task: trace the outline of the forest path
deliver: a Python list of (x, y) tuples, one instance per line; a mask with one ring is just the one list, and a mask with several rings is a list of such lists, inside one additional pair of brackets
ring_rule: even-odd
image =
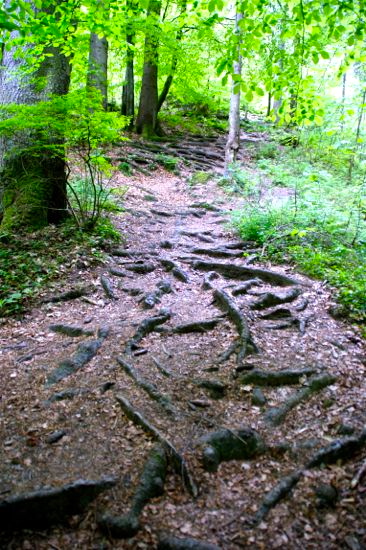
[[(3, 327), (0, 345), (2, 366), (0, 498), (11, 500), (0, 503), (0, 528), (9, 530), (0, 539), (0, 548), (49, 549), (141, 549), (158, 548), (234, 549), (241, 548), (364, 548), (366, 496), (364, 472), (365, 418), (365, 349), (355, 330), (327, 315), (331, 295), (325, 285), (292, 272), (291, 268), (260, 264), (251, 244), (240, 241), (226, 226), (231, 210), (238, 206), (236, 197), (229, 199), (213, 181), (192, 187), (175, 175), (160, 171), (149, 177), (119, 178), (118, 184), (127, 184), (126, 213), (116, 216), (116, 223), (125, 240), (98, 269), (87, 267), (82, 256), (66, 286), (49, 296), (21, 321), (11, 320)], [(36, 523), (37, 492), (27, 509), (22, 499), (14, 504), (10, 497), (47, 487), (62, 487), (64, 515), (73, 514), (62, 527), (43, 528), (54, 520), (51, 499), (44, 501)], [(105, 480), (116, 485), (99, 496), (84, 514), (73, 508), (65, 496), (69, 484), (79, 480)], [(10, 529), (20, 523), (36, 529), (15, 535)], [(82, 297), (61, 294), (82, 284)], [(173, 537), (198, 539), (207, 543), (179, 542)]]

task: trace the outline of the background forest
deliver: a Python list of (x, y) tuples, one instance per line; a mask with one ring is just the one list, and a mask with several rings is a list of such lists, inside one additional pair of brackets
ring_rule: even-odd
[[(347, 314), (357, 321), (365, 318), (366, 173), (364, 115), (366, 106), (365, 33), (366, 6), (362, 0), (298, 1), (248, 0), (234, 4), (216, 0), (205, 1), (113, 0), (8, 2), (0, 9), (1, 45), (0, 99), (1, 287), (0, 305), (2, 314), (18, 312), (43, 283), (58, 274), (65, 254), (86, 241), (96, 260), (100, 254), (100, 239), (119, 238), (105, 214), (117, 207), (113, 196), (113, 173), (117, 169), (129, 174), (137, 168), (133, 158), (112, 161), (111, 149), (134, 132), (156, 143), (172, 135), (198, 134), (207, 136), (229, 130), (224, 170), (213, 175), (229, 193), (237, 193), (245, 206), (234, 213), (233, 222), (241, 236), (261, 244), (263, 256), (294, 263), (311, 276), (320, 277), (339, 289), (340, 315)], [(239, 107), (242, 131), (249, 128), (264, 138), (252, 146), (245, 143), (250, 161), (240, 162), (236, 159), (239, 130)], [(286, 200), (276, 201), (266, 199), (268, 186), (289, 190)], [(156, 161), (169, 169), (177, 169), (177, 160), (160, 154)], [(53, 224), (61, 224), (60, 228), (53, 233)]]

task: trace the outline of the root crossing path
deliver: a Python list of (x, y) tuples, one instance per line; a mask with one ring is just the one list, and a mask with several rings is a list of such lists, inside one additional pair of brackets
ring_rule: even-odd
[(259, 251), (230, 232), (226, 223), (234, 206), (213, 183), (191, 187), (176, 176), (159, 171), (152, 177), (140, 176), (127, 181), (126, 212), (115, 218), (124, 239), (96, 269), (78, 265), (63, 286), (44, 294), (41, 304), (20, 321), (10, 320), (2, 327), (0, 347), (1, 385), (0, 547), (12, 549), (223, 549), (251, 548), (365, 549), (366, 472), (365, 389), (365, 358), (363, 344), (354, 328), (333, 319), (327, 312), (331, 303), (330, 292), (323, 283), (309, 280), (288, 267), (261, 264)]

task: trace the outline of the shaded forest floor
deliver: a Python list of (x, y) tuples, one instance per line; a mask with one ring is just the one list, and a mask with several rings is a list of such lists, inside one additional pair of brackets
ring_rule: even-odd
[[(78, 263), (66, 279), (42, 294), (39, 305), (20, 320), (8, 320), (1, 330), (0, 353), (2, 368), (0, 492), (1, 549), (142, 549), (159, 548), (307, 548), (311, 549), (366, 548), (365, 512), (366, 508), (365, 347), (356, 329), (327, 314), (333, 298), (325, 284), (307, 278), (284, 266), (262, 265), (252, 244), (240, 241), (228, 228), (231, 210), (238, 207), (238, 197), (230, 198), (212, 181), (192, 186), (185, 179), (159, 169), (151, 176), (143, 174), (128, 178), (120, 174), (113, 187), (127, 185), (124, 213), (116, 214), (114, 220), (123, 237), (123, 244), (110, 250), (99, 268)], [(37, 493), (28, 510), (21, 499), (14, 503), (11, 497), (45, 488), (64, 488), (77, 480), (105, 480), (112, 486), (100, 494), (82, 513), (65, 505), (65, 524), (46, 529), (48, 500), (37, 520)], [(29, 529), (15, 535), (10, 525), (21, 522)], [(207, 544), (180, 543), (173, 537), (197, 539)], [(64, 294), (77, 288), (80, 295)]]

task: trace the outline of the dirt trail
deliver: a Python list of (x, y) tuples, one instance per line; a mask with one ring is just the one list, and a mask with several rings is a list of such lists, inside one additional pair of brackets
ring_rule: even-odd
[[(243, 243), (225, 227), (234, 204), (212, 183), (191, 187), (174, 175), (159, 172), (150, 178), (141, 177), (128, 180), (127, 212), (115, 220), (126, 241), (111, 252), (102, 267), (84, 270), (81, 264), (64, 287), (43, 298), (54, 298), (82, 283), (87, 295), (72, 300), (42, 303), (21, 321), (10, 320), (2, 329), (0, 344), (1, 376), (1, 428), (0, 499), (49, 487), (59, 488), (80, 480), (114, 479), (115, 486), (104, 491), (86, 509), (67, 518), (65, 525), (16, 534), (2, 533), (0, 548), (16, 549), (112, 549), (158, 548), (158, 539), (168, 535), (205, 541), (207, 546), (185, 542), (182, 547), (173, 538), (160, 543), (160, 548), (349, 548), (353, 550), (366, 548), (365, 512), (366, 508), (365, 447), (365, 348), (354, 329), (328, 316), (330, 297), (327, 287), (282, 267), (259, 264), (251, 243)], [(0, 503), (0, 527), (5, 529), (6, 508)], [(119, 536), (137, 533), (129, 538), (112, 538), (111, 533)]]

